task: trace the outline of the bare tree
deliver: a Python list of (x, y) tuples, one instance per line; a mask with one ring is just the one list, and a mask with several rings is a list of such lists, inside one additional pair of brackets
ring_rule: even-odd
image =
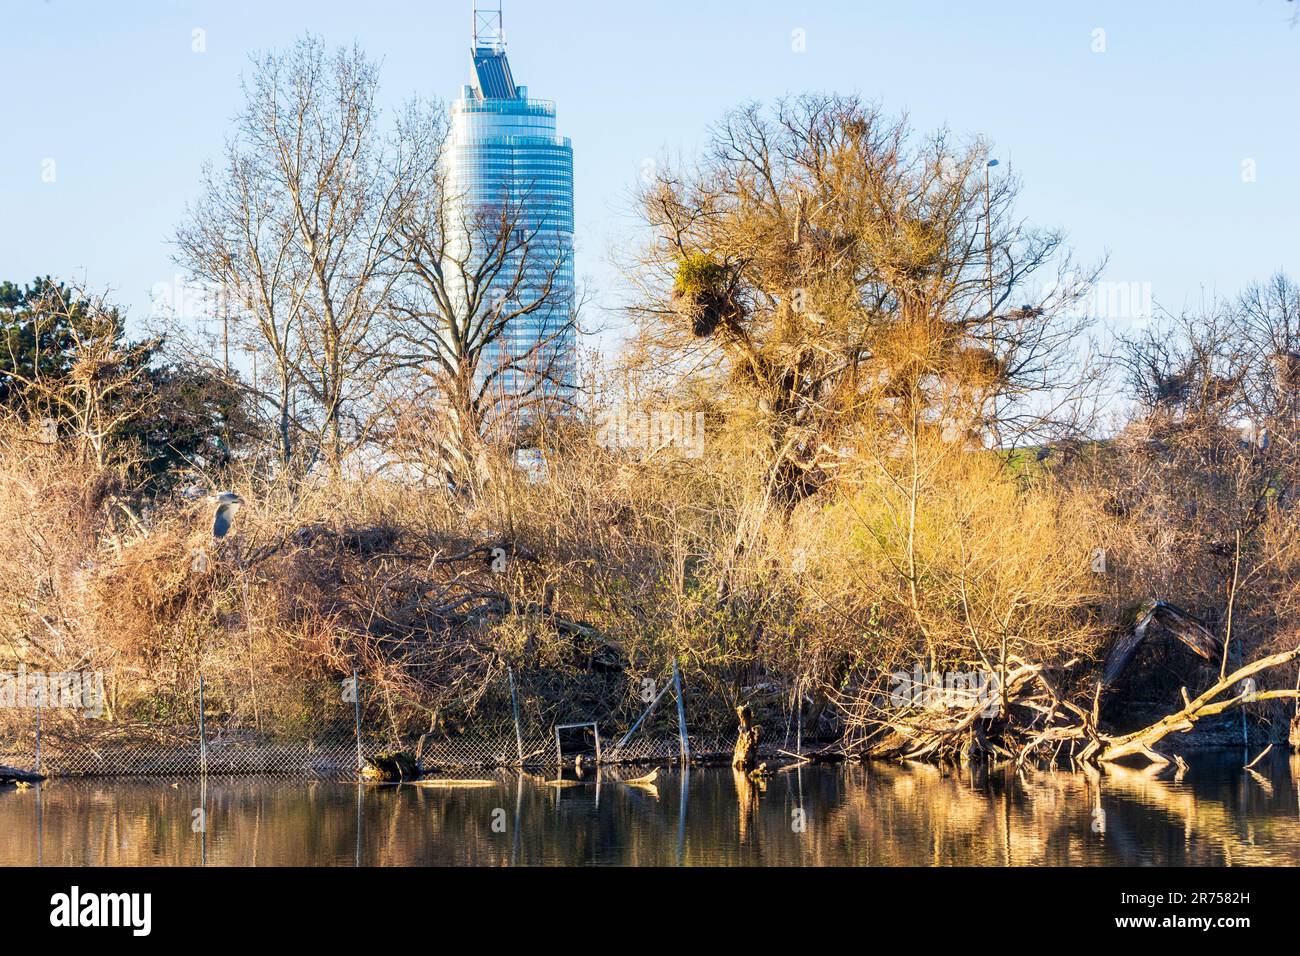
[(1141, 334), (1124, 339), (1116, 361), (1125, 372), (1135, 404), (1133, 419), (1106, 454), (1099, 478), (1104, 482), (1106, 508), (1116, 516), (1112, 545), (1122, 591), (1176, 600), (1206, 620), (1222, 639), (1222, 656), (1213, 663), (1220, 679), (1258, 652), (1287, 650), (1294, 645), (1293, 623), (1299, 598), (1294, 583), (1297, 564), (1295, 497), (1300, 470), (1297, 448), (1296, 405), (1300, 388), (1300, 293), (1286, 276), (1277, 276), (1231, 301), (1216, 301), (1198, 313), (1170, 316)]
[[(221, 177), (208, 176), (204, 198), (179, 233), (180, 259), (195, 275), (233, 287), (253, 317), (252, 330), (273, 357), (281, 457), (292, 458), (294, 424), (312, 433), (314, 448), (336, 470), (348, 449), (364, 439), (381, 409), (371, 400), (389, 364), (393, 337), (387, 319), (390, 290), (404, 271), (404, 247), (392, 230), (406, 219), (434, 157), (428, 140), (384, 134), (376, 101), (378, 70), (357, 47), (328, 50), (321, 40), (307, 35), (285, 54), (270, 53), (257, 58), (244, 88), (246, 102)], [(300, 388), (311, 404), (295, 419), (294, 394)]]
[[(249, 351), (270, 357), (271, 396), (263, 396), (257, 375), (249, 381), (258, 408), (268, 398), (273, 405), (279, 458), (286, 467), (293, 461), (297, 436), (293, 399), (300, 353), (299, 314), (308, 288), (296, 270), (298, 263), (293, 253), (295, 239), (285, 195), (270, 187), (275, 176), (262, 157), (237, 139), (228, 144), (224, 168), (218, 176), (210, 167), (205, 169), (203, 194), (176, 235), (177, 261), (197, 279), (219, 290), (220, 307), (238, 309), (233, 318), (236, 338), (244, 338)], [(183, 330), (178, 330), (172, 341), (183, 341)]]
[[(409, 374), (401, 380), (412, 385), (403, 404), (408, 434), (419, 436), (416, 444), (431, 448), (441, 470), (454, 486), (473, 493), (487, 479), (486, 448), (567, 401), (573, 382), (564, 345), (576, 334), (578, 308), (556, 280), (568, 263), (569, 251), (548, 236), (547, 224), (530, 211), (530, 194), (503, 196), (489, 204), (474, 204), (454, 181), (447, 160), (448, 133), (443, 111), (435, 107), (408, 111), (402, 138), (425, 143), (438, 161), (424, 166), (416, 200), (406, 205), (394, 227), (401, 240), (404, 274), (393, 290), (397, 352)], [(541, 317), (542, 334), (516, 339), (507, 333), (525, 316)]]

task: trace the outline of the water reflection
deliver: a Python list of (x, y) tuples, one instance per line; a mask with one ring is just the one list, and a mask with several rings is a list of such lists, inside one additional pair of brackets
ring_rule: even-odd
[(54, 780), (28, 790), (0, 791), (0, 865), (771, 865), (1247, 865), (1300, 863), (1300, 757), (1272, 759), (1247, 772), (1234, 757), (1220, 760), (1201, 756), (1183, 777), (1120, 768), (1092, 772), (944, 770), (921, 764), (794, 768), (754, 782), (725, 768), (662, 772), (652, 785), (625, 782), (645, 771), (590, 774), (576, 786), (556, 787), (542, 775), (504, 773), (475, 788), (378, 787), (344, 782), (212, 778), (206, 781)]

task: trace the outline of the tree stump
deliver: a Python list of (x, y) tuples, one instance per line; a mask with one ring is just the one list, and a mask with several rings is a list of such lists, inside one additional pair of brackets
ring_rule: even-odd
[(1289, 739), (1289, 743), (1293, 751), (1300, 753), (1300, 710), (1298, 710), (1293, 717), (1290, 726)]
[(394, 751), (365, 758), (365, 765), (361, 772), (362, 779), (385, 782), (400, 782), (418, 779), (420, 775), (419, 767), (415, 758), (405, 751)]
[(761, 735), (761, 727), (754, 723), (751, 709), (747, 704), (736, 708), (737, 717), (739, 721), (738, 736), (733, 753), (732, 769), (747, 773), (755, 769), (757, 758), (757, 748)]

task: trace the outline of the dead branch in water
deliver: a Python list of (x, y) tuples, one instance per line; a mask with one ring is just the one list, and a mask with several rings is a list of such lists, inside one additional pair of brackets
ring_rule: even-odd
[(1167, 759), (1153, 751), (1152, 747), (1171, 733), (1191, 731), (1199, 720), (1222, 713), (1243, 704), (1276, 699), (1294, 699), (1300, 696), (1295, 690), (1276, 690), (1256, 692), (1250, 686), (1233, 697), (1220, 699), (1237, 685), (1259, 673), (1284, 665), (1300, 657), (1300, 645), (1293, 650), (1268, 656), (1246, 665), (1216, 683), (1177, 712), (1140, 731), (1118, 737), (1101, 736), (1099, 741), (1092, 741), (1081, 755), (1085, 759), (1093, 757), (1100, 762), (1110, 762), (1134, 755), (1142, 755), (1156, 763), (1168, 763)]
[(1300, 699), (1300, 692), (1289, 689), (1256, 691), (1250, 681), (1254, 676), (1283, 666), (1300, 657), (1300, 645), (1292, 650), (1267, 656), (1239, 668), (1194, 698), (1183, 695), (1184, 707), (1139, 731), (1120, 735), (1103, 734), (1098, 725), (1100, 684), (1089, 709), (1058, 695), (1042, 666), (1013, 659), (1014, 668), (1008, 672), (1003, 709), (991, 716), (986, 704), (936, 712), (930, 711), (876, 719), (878, 734), (862, 754), (867, 757), (928, 758), (966, 758), (980, 754), (1016, 759), (1019, 764), (1036, 755), (1053, 759), (1068, 742), (1074, 759), (1089, 763), (1110, 763), (1132, 757), (1142, 757), (1160, 766), (1170, 759), (1152, 749), (1169, 734), (1190, 732), (1198, 722), (1245, 704), (1282, 699)]

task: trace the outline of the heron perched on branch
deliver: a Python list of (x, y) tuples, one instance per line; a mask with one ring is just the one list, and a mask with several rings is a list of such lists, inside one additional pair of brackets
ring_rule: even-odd
[(233, 492), (226, 492), (209, 497), (208, 502), (216, 506), (213, 516), (212, 533), (213, 537), (219, 540), (225, 537), (230, 530), (235, 516), (244, 501), (240, 496)]

